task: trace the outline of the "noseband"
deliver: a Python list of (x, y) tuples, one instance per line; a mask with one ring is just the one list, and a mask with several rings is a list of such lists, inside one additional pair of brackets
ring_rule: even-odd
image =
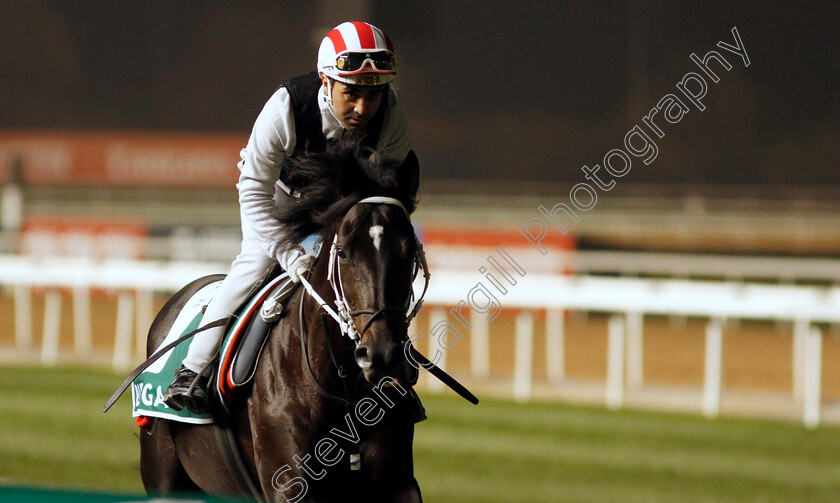
[[(377, 309), (350, 310), (347, 302), (343, 284), (341, 280), (341, 268), (337, 258), (338, 250), (336, 233), (330, 248), (327, 278), (333, 290), (335, 297), (335, 309), (322, 299), (305, 277), (301, 277), (301, 282), (309, 294), (338, 324), (342, 333), (359, 345), (364, 334), (374, 321), (387, 311), (396, 310), (406, 313), (406, 326), (415, 317), (421, 306), (429, 284), (430, 275), (422, 245), (415, 233), (414, 238), (416, 250), (411, 281), (409, 285), (409, 294), (404, 306), (387, 306)], [(385, 204), (399, 207), (410, 221), (409, 213), (399, 200), (391, 197), (375, 196), (362, 199), (356, 204)], [(413, 287), (414, 282), (421, 270), (423, 271), (424, 287), (420, 296), (411, 309), (411, 304), (415, 297)], [(360, 333), (353, 324), (353, 318), (364, 314), (371, 315)]]

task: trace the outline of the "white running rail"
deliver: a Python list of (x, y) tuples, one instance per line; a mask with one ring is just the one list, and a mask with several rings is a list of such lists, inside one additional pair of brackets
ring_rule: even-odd
[[(820, 423), (820, 390), (822, 334), (814, 323), (840, 323), (840, 288), (703, 281), (525, 274), (503, 295), (495, 291), (501, 308), (518, 310), (513, 358), (515, 365), (511, 391), (517, 400), (529, 400), (532, 392), (534, 310), (547, 310), (547, 373), (552, 384), (564, 381), (562, 311), (567, 310), (608, 313), (612, 315), (609, 325), (608, 370), (604, 396), (608, 407), (622, 407), (626, 386), (641, 386), (643, 320), (645, 315), (698, 316), (709, 320), (706, 339), (704, 390), (700, 410), (710, 418), (719, 415), (721, 396), (721, 319), (779, 320), (793, 322), (793, 390), (805, 424), (812, 428)], [(105, 289), (118, 293), (118, 310), (112, 362), (113, 368), (123, 370), (132, 367), (132, 345), (137, 359), (143, 356), (146, 333), (153, 316), (153, 293), (176, 291), (198, 277), (226, 271), (226, 265), (211, 263), (136, 261), (40, 260), (0, 255), (0, 287), (13, 290), (15, 306), (15, 349), (32, 352), (32, 288), (45, 289), (45, 308), (40, 361), (47, 366), (59, 361), (59, 339), (62, 299), (69, 296), (73, 305), (75, 355), (86, 356), (91, 350), (90, 290)], [(447, 320), (446, 309), (466, 300), (470, 291), (485, 278), (477, 273), (436, 270), (426, 296), (427, 309), (436, 324)], [(486, 378), (489, 366), (487, 327), (482, 315), (472, 311), (470, 346), (474, 379)], [(435, 343), (431, 334), (420, 344)], [(69, 289), (71, 296), (61, 294)]]

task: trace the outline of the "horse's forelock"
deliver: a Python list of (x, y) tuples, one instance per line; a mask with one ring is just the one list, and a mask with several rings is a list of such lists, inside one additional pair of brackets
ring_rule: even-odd
[(385, 196), (397, 198), (412, 212), (414, 204), (411, 188), (400, 185), (397, 164), (382, 161), (380, 154), (364, 145), (360, 135), (348, 135), (326, 152), (305, 154), (291, 159), (292, 167), (289, 183), (301, 193), (300, 199), (281, 194), (277, 202), (275, 217), (288, 229), (290, 242), (299, 242), (312, 233), (328, 229), (361, 199), (371, 196)]

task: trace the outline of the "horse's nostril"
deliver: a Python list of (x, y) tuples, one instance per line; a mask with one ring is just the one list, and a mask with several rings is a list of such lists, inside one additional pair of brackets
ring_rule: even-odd
[(356, 348), (354, 355), (357, 363), (362, 369), (367, 368), (371, 366), (371, 359), (367, 346), (360, 346)]

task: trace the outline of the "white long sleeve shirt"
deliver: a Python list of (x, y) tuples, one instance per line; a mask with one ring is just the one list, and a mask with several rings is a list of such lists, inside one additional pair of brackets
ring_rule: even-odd
[[(282, 190), (288, 194), (291, 189), (279, 180), (280, 172), (286, 157), (292, 155), (297, 144), (294, 120), (289, 93), (285, 87), (280, 87), (267, 102), (256, 120), (247, 145), (240, 153), (241, 160), (238, 164), (240, 174), (238, 188), (242, 217), (256, 232), (261, 247), (267, 256), (275, 258), (285, 270), (300, 253), (294, 243), (289, 243), (282, 226), (273, 215), (275, 190)], [(406, 117), (395, 92), (389, 86), (388, 107), (385, 114), (377, 148), (383, 158), (402, 163), (411, 149), (411, 139)], [(322, 130), (328, 146), (337, 141), (346, 131), (333, 113), (322, 87), (318, 94), (322, 123)]]

